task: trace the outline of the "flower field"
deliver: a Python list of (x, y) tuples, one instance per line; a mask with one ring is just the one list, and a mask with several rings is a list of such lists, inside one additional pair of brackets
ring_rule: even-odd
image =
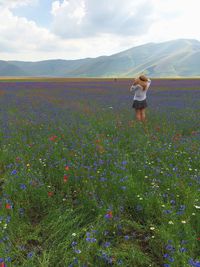
[(0, 80), (0, 247), (0, 267), (97, 267), (112, 266), (135, 267), (200, 267), (200, 261), (200, 79), (183, 79), (153, 80), (147, 96), (147, 121), (145, 125), (136, 121), (132, 103), (132, 96), (129, 90), (131, 79), (81, 79), (11, 80)]

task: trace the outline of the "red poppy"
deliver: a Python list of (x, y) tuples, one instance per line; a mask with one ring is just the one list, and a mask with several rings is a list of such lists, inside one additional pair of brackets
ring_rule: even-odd
[(67, 182), (68, 178), (67, 174), (66, 176), (65, 174), (63, 178), (64, 182)]
[(200, 237), (198, 237), (197, 240), (200, 241)]
[(53, 196), (54, 193), (52, 192), (48, 192), (48, 196), (50, 197)]
[(69, 171), (67, 170), (69, 170), (69, 166), (65, 166), (65, 170)]
[(57, 136), (55, 135), (52, 136), (48, 139), (51, 141), (56, 141)]
[(16, 157), (16, 162), (20, 161), (20, 157)]
[(178, 133), (174, 135), (172, 139), (174, 142), (177, 141), (179, 141), (181, 139), (182, 135)]
[(1, 267), (6, 267), (5, 263), (3, 261), (1, 264)]
[(155, 129), (156, 131), (160, 131), (161, 129), (158, 125)]
[(6, 209), (11, 209), (11, 205), (8, 203), (6, 203)]

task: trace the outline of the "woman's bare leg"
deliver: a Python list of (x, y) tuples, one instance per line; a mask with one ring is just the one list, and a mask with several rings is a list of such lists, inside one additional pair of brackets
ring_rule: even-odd
[(136, 109), (136, 119), (139, 121), (143, 120), (141, 118), (141, 113), (139, 109)]
[(141, 117), (141, 120), (143, 123), (145, 133), (148, 134), (148, 128), (146, 122), (147, 122), (146, 118), (145, 109), (146, 108), (140, 110), (141, 115), (140, 113)]
[(141, 120), (144, 122), (146, 122), (146, 119), (145, 108), (141, 109), (140, 112)]

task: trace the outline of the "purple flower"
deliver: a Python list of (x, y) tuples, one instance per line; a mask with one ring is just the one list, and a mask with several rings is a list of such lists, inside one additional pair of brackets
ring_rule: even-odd
[(173, 212), (170, 210), (164, 210), (163, 212), (167, 214), (171, 214)]
[(168, 255), (167, 253), (163, 255), (164, 258), (168, 258), (169, 257), (169, 253)]
[(117, 262), (118, 265), (121, 265), (123, 262), (120, 258)]
[(186, 252), (188, 250), (186, 248), (182, 247), (178, 250), (181, 252)]
[(76, 246), (77, 244), (76, 240), (75, 242), (74, 240), (71, 244), (72, 247)]
[(74, 253), (80, 254), (81, 252), (81, 250), (77, 249), (73, 250), (76, 252)]
[(109, 233), (109, 231), (105, 230), (104, 233), (104, 235), (108, 235)]
[(174, 262), (174, 258), (170, 256), (169, 255), (168, 259), (170, 262)]
[(12, 175), (16, 175), (17, 174), (17, 170), (13, 170), (11, 173)]
[(112, 244), (109, 242), (105, 242), (104, 245), (104, 247), (108, 247)]
[(122, 186), (121, 188), (122, 190), (126, 190), (126, 186)]
[(90, 231), (89, 233), (88, 231), (86, 234), (87, 237), (90, 237), (91, 235)]
[(136, 210), (139, 211), (143, 210), (143, 209), (142, 205), (139, 204), (136, 206)]
[(188, 263), (192, 266), (195, 267), (200, 267), (200, 262), (198, 261), (195, 262), (193, 259), (190, 259)]
[(26, 185), (24, 184), (20, 184), (20, 188), (23, 190), (26, 190)]
[(34, 253), (35, 252), (29, 252), (27, 255), (28, 260), (29, 259), (33, 257)]
[(24, 214), (24, 208), (19, 208), (19, 214), (22, 215)]
[(12, 261), (11, 257), (7, 257), (6, 260), (7, 262), (11, 262)]
[(172, 245), (168, 244), (166, 247), (166, 249), (170, 251), (174, 251), (175, 249)]
[(174, 205), (176, 204), (176, 201), (172, 199), (170, 202), (173, 206)]

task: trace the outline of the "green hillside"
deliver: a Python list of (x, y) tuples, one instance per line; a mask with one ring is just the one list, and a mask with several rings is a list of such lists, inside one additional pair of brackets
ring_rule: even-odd
[(66, 77), (132, 77), (143, 72), (152, 77), (187, 77), (200, 76), (200, 42), (192, 39), (179, 39), (161, 43), (149, 43), (135, 47), (110, 56), (103, 56), (95, 58), (89, 58), (77, 60), (48, 60), (36, 62), (8, 61), (0, 61), (0, 76), (17, 76)]

